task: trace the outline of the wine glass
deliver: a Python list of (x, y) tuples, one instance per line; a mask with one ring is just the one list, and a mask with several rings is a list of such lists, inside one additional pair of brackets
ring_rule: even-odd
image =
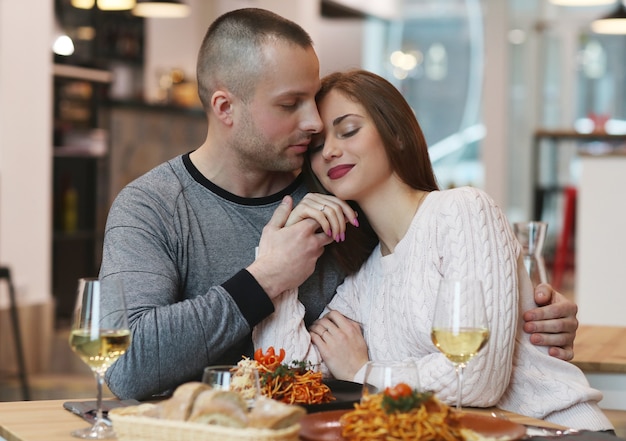
[(386, 388), (395, 386), (401, 383), (405, 383), (415, 390), (419, 390), (419, 375), (417, 365), (413, 360), (406, 360), (404, 361), (369, 361), (366, 365), (361, 401), (367, 400), (369, 396), (375, 394), (383, 392)]
[(489, 332), (483, 296), (483, 290), (481, 281), (465, 279), (461, 280), (443, 279), (439, 286), (432, 325), (431, 336), (433, 342), (440, 351), (454, 364), (457, 378), (457, 386), (456, 409), (461, 410), (463, 377), (464, 369), (469, 360), (473, 358), (487, 342), (489, 337)]
[(109, 280), (102, 281), (92, 278), (81, 278), (78, 282), (77, 298), (74, 312), (69, 343), (72, 349), (90, 368), (93, 372), (97, 382), (97, 410), (95, 422), (91, 427), (74, 431), (70, 434), (76, 437), (88, 439), (103, 439), (115, 437), (115, 433), (109, 423), (103, 418), (102, 403), (102, 389), (105, 371), (126, 351), (130, 343), (130, 334), (123, 290), (120, 282)]

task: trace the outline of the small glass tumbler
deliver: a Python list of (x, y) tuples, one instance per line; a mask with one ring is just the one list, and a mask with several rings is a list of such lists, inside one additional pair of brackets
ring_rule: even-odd
[(417, 365), (414, 360), (406, 360), (404, 361), (371, 361), (367, 363), (364, 380), (361, 401), (365, 400), (370, 395), (383, 392), (386, 388), (395, 386), (401, 383), (406, 383), (413, 389), (420, 390), (419, 375)]
[(203, 375), (202, 382), (210, 386), (215, 389), (228, 390), (238, 392), (246, 401), (249, 408), (253, 407), (256, 400), (260, 395), (260, 384), (258, 370), (250, 367), (231, 365), (218, 365), (205, 367)]

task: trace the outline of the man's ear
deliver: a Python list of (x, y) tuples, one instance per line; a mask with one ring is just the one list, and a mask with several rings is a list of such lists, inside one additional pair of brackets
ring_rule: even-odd
[(213, 112), (219, 120), (228, 125), (232, 124), (233, 118), (233, 103), (232, 96), (226, 91), (221, 90), (217, 90), (212, 96), (211, 101), (211, 105)]

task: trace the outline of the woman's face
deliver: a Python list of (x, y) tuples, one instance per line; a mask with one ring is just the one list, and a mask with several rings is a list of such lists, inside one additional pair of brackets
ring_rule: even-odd
[(343, 200), (353, 200), (359, 203), (381, 191), (390, 180), (393, 174), (380, 135), (370, 116), (360, 104), (348, 98), (336, 90), (331, 90), (318, 105), (324, 128), (322, 133), (314, 136), (310, 149), (310, 154), (312, 170), (326, 190)]

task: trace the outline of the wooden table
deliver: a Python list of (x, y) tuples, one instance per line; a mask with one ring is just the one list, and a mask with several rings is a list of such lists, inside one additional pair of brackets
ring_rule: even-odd
[(597, 373), (601, 372), (610, 373), (626, 373), (626, 327), (604, 326), (584, 325), (580, 325), (576, 334), (574, 350), (575, 356), (572, 362), (582, 370), (587, 373)]
[(575, 358), (571, 361), (584, 372), (591, 386), (601, 391), (604, 397), (600, 404), (601, 408), (626, 411), (626, 327), (614, 326), (580, 325), (576, 335), (574, 348)]
[(0, 402), (0, 436), (9, 441), (74, 441), (78, 440), (70, 435), (70, 431), (89, 426), (87, 422), (63, 408), (63, 403), (70, 400), (44, 400), (40, 401)]
[[(88, 426), (87, 422), (63, 408), (63, 403), (71, 400), (48, 400), (44, 401), (34, 401), (6, 402), (0, 403), (0, 436), (9, 441), (77, 441), (69, 434), (73, 430)], [(497, 410), (498, 414), (508, 418), (514, 422), (552, 428), (564, 428), (554, 424), (504, 411)], [(485, 414), (491, 414), (491, 409), (473, 409), (472, 411)]]

